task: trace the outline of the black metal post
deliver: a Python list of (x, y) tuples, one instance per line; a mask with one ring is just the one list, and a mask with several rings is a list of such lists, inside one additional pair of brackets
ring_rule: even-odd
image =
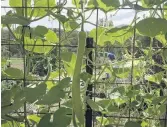
[[(94, 60), (92, 58), (92, 50), (91, 50), (88, 55), (86, 61), (86, 72), (92, 75), (93, 75), (93, 65), (90, 61)], [(87, 108), (85, 117), (86, 121), (85, 125), (87, 126), (85, 127), (92, 127), (92, 111), (91, 107), (87, 104)], [(93, 88), (92, 84), (88, 84), (87, 91), (86, 92), (86, 96), (88, 96), (91, 100), (92, 98), (92, 86)], [(86, 41), (86, 48), (93, 48), (93, 38), (87, 38)]]

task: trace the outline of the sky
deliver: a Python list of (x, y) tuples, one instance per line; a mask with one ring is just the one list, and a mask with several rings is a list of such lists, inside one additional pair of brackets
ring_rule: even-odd
[[(126, 25), (130, 24), (134, 17), (135, 13), (135, 11), (134, 10), (126, 9), (127, 10), (123, 9), (125, 10), (120, 10), (115, 14), (117, 15), (115, 15), (111, 17), (110, 15), (115, 13), (116, 12), (113, 12), (109, 14), (108, 15), (109, 18), (108, 19), (112, 20), (113, 24), (115, 27), (118, 26)], [(44, 18), (36, 22), (34, 22), (29, 26), (34, 27), (38, 25), (43, 25), (50, 28), (58, 28), (59, 24), (58, 26), (58, 21), (49, 20), (48, 17)], [(87, 20), (95, 24), (96, 22), (96, 11), (95, 12), (94, 10), (93, 15)], [(92, 29), (96, 27), (90, 24), (85, 24), (85, 29), (86, 31), (90, 31)], [(9, 0), (3, 0), (5, 1), (1, 1), (1, 6), (9, 6)], [(1, 15), (3, 15), (10, 9), (7, 9), (1, 8)], [(105, 18), (105, 16), (103, 12), (101, 11), (99, 11), (99, 18)], [(67, 5), (65, 6), (71, 6), (69, 7), (73, 6), (71, 2), (71, 0), (67, 0)], [(87, 15), (85, 16), (87, 16), (91, 13), (89, 12), (85, 14)], [(141, 17), (144, 14), (140, 14)]]

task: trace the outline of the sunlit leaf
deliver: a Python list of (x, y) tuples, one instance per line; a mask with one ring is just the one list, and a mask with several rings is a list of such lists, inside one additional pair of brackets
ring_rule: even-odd
[(110, 123), (108, 119), (104, 117), (103, 118), (101, 117), (96, 117), (97, 121), (102, 124), (102, 126), (108, 125)]
[(154, 82), (158, 84), (160, 84), (163, 77), (163, 76), (162, 72), (158, 73), (157, 73), (153, 75), (149, 75), (145, 76), (145, 79), (149, 81)]
[(67, 32), (72, 30), (75, 29), (79, 28), (79, 24), (75, 21), (73, 20), (69, 20), (67, 23), (66, 21), (64, 27), (65, 25), (65, 29)]
[(41, 118), (38, 116), (34, 114), (35, 115), (28, 115), (27, 117), (28, 119), (33, 121), (37, 123), (39, 123), (39, 122)]
[(97, 0), (98, 4), (100, 9), (106, 13), (106, 12), (117, 9), (118, 7), (119, 9), (120, 4), (119, 0)]
[[(47, 8), (56, 6), (56, 0), (34, 0), (34, 7), (37, 7), (33, 9), (34, 13), (33, 11), (33, 17), (39, 17), (43, 16), (47, 14), (47, 11), (45, 11), (49, 9), (45, 8), (46, 7), (49, 7)], [(44, 8), (36, 8), (38, 7), (44, 7)]]
[[(42, 41), (41, 39), (37, 39), (35, 42), (34, 39), (30, 39), (29, 37), (25, 37), (25, 48), (26, 50), (31, 51), (37, 53), (42, 53), (40, 54), (44, 53), (47, 54), (52, 48), (53, 47), (52, 44), (47, 41)], [(50, 46), (45, 46), (48, 45)]]
[(52, 43), (58, 43), (59, 40), (56, 33), (54, 31), (50, 30), (47, 30), (49, 31), (45, 34), (46, 40)]

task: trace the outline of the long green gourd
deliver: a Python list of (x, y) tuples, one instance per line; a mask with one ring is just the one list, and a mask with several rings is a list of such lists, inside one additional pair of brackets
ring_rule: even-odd
[(77, 115), (76, 116), (76, 117), (81, 125), (82, 125), (82, 127), (84, 126), (84, 113), (82, 109), (82, 103), (80, 95), (80, 77), (81, 69), (83, 58), (84, 53), (85, 49), (86, 37), (86, 33), (82, 31), (80, 31), (79, 34), (79, 42), (77, 54), (77, 57), (74, 71), (72, 85), (72, 96), (73, 112), (73, 116)]

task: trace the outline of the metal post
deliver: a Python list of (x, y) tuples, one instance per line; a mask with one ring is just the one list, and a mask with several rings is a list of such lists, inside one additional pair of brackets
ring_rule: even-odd
[[(86, 61), (86, 72), (92, 75), (93, 75), (93, 65), (90, 61), (94, 60), (92, 58), (92, 50), (91, 50), (88, 55)], [(85, 127), (92, 127), (92, 111), (91, 107), (87, 104), (87, 108), (85, 117), (86, 121), (85, 125), (87, 126)], [(93, 88), (92, 84), (88, 84), (88, 87), (86, 92), (86, 96), (88, 96), (91, 100), (92, 98), (92, 86)], [(87, 38), (86, 41), (86, 48), (93, 48), (93, 38)]]

